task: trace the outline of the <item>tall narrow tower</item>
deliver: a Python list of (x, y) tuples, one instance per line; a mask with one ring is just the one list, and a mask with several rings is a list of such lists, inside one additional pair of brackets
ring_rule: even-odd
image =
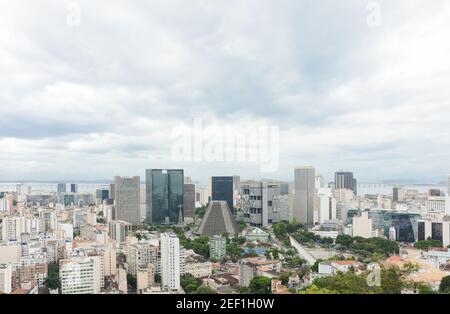
[(315, 184), (315, 167), (299, 167), (295, 169), (295, 193), (293, 215), (297, 222), (308, 225), (314, 225), (314, 206)]

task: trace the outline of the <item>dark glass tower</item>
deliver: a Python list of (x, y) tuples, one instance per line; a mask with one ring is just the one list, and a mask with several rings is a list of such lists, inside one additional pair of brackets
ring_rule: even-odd
[(228, 176), (226, 177), (212, 177), (211, 181), (212, 189), (212, 201), (226, 201), (231, 211), (233, 212), (234, 205), (233, 200), (233, 184), (234, 180), (233, 176)]
[(78, 193), (78, 185), (76, 184), (70, 184), (70, 192), (73, 193)]
[(177, 169), (173, 170), (153, 169), (146, 169), (146, 222), (150, 224), (155, 224), (159, 225), (164, 224), (178, 224), (183, 218), (184, 182), (184, 171)]
[(357, 181), (354, 177), (352, 172), (344, 172), (340, 171), (342, 172), (336, 172), (335, 175), (335, 188), (338, 189), (348, 189), (353, 191), (356, 196), (357, 194)]

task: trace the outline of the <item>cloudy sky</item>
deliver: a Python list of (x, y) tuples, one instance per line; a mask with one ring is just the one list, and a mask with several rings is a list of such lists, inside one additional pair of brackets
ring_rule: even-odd
[[(239, 174), (245, 178), (267, 178), (292, 179), (294, 166), (313, 165), (329, 180), (337, 169), (353, 170), (359, 180), (365, 182), (392, 179), (442, 180), (450, 171), (450, 2), (446, 0), (421, 1), (415, 0), (378, 1), (348, 0), (242, 0), (60, 1), (0, 0), (0, 180), (80, 180), (109, 179), (116, 175), (144, 175), (144, 169), (161, 167), (182, 168), (195, 180), (206, 182), (207, 176)], [(189, 135), (195, 120), (202, 119), (209, 129), (206, 136), (214, 135), (214, 130), (234, 129), (245, 138), (246, 128), (259, 124), (279, 129), (279, 143), (273, 148), (279, 158), (279, 167), (272, 173), (262, 172), (259, 162), (194, 161), (174, 159), (175, 128), (183, 127)]]

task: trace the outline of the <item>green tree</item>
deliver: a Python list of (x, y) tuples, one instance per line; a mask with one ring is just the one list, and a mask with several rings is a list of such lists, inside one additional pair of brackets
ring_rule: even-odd
[(271, 292), (271, 279), (266, 277), (260, 276), (255, 276), (250, 283), (249, 288), (251, 294), (270, 294)]
[(445, 276), (447, 277), (442, 278), (439, 288), (439, 292), (447, 294), (450, 294), (450, 276)]
[(195, 290), (194, 294), (208, 295), (213, 294), (217, 294), (216, 292), (209, 287), (204, 285), (203, 285), (199, 287), (198, 287), (196, 291)]
[(316, 294), (320, 295), (320, 294), (324, 295), (333, 294), (337, 294), (337, 292), (335, 291), (330, 290), (326, 288), (320, 288), (316, 285), (314, 284), (305, 290), (300, 292), (300, 294)]
[(49, 264), (48, 267), (47, 276), (44, 281), (44, 285), (49, 289), (53, 290), (61, 288), (61, 284), (59, 276), (59, 265), (55, 263), (53, 264)]
[(239, 244), (238, 244), (234, 242), (229, 242), (231, 243), (227, 244), (226, 249), (227, 254), (232, 260), (236, 260), (242, 257), (243, 256), (243, 252), (242, 249)]
[(282, 284), (286, 286), (287, 286), (289, 282), (289, 278), (293, 275), (292, 274), (291, 272), (284, 272), (279, 276), (279, 280), (281, 280)]
[(422, 250), (428, 250), (429, 248), (438, 247), (442, 247), (442, 242), (437, 240), (427, 239), (429, 240), (419, 241), (414, 244), (415, 249), (416, 248)]
[(316, 279), (314, 283), (318, 288), (323, 289), (327, 289), (331, 291), (335, 291), (341, 294), (365, 294), (369, 293), (368, 287), (365, 276), (359, 276), (351, 272), (344, 273), (338, 272), (336, 275), (328, 277), (320, 278)]
[(286, 238), (287, 234), (287, 225), (285, 222), (281, 222), (276, 224), (275, 224), (273, 228), (274, 228), (274, 233), (276, 236), (276, 237), (280, 239), (280, 240)]
[(138, 288), (137, 287), (137, 280), (135, 276), (131, 274), (127, 274), (127, 279), (129, 286), (130, 286), (134, 289)]
[(387, 269), (382, 269), (381, 280), (382, 292), (385, 294), (401, 294), (402, 289), (406, 286), (402, 278), (402, 273), (398, 267), (394, 266)]
[(306, 263), (306, 261), (302, 259), (298, 256), (294, 256), (286, 259), (285, 264), (289, 267), (294, 268), (298, 268), (302, 266)]
[(206, 210), (209, 204), (205, 205), (207, 206), (203, 206), (199, 208), (196, 208), (196, 214), (199, 218), (203, 218), (206, 212)]
[(315, 264), (311, 266), (311, 271), (316, 272), (320, 271), (319, 270), (319, 264), (324, 260), (320, 259), (317, 259), (315, 263), (313, 263)]
[(190, 274), (186, 274), (181, 277), (180, 283), (182, 287), (186, 294), (191, 294), (195, 292), (201, 285), (201, 280), (194, 277), (194, 276)]
[(353, 244), (353, 239), (351, 236), (347, 235), (338, 235), (335, 243), (338, 245), (340, 245), (345, 248), (350, 248), (350, 245)]

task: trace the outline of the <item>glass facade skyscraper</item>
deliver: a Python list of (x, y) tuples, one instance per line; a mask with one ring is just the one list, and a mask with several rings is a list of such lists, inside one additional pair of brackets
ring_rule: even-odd
[(66, 184), (64, 183), (58, 183), (57, 186), (57, 192), (60, 193), (66, 193)]
[(70, 192), (73, 193), (78, 193), (78, 185), (76, 184), (70, 184)]
[(226, 201), (229, 208), (232, 212), (234, 207), (233, 196), (233, 186), (234, 180), (233, 176), (225, 176), (223, 177), (212, 177), (211, 181), (212, 187), (212, 201)]
[(184, 217), (183, 211), (184, 189), (184, 171), (179, 169), (166, 170), (160, 169), (146, 169), (146, 222), (150, 224), (155, 224), (159, 225), (164, 224), (178, 224)]

